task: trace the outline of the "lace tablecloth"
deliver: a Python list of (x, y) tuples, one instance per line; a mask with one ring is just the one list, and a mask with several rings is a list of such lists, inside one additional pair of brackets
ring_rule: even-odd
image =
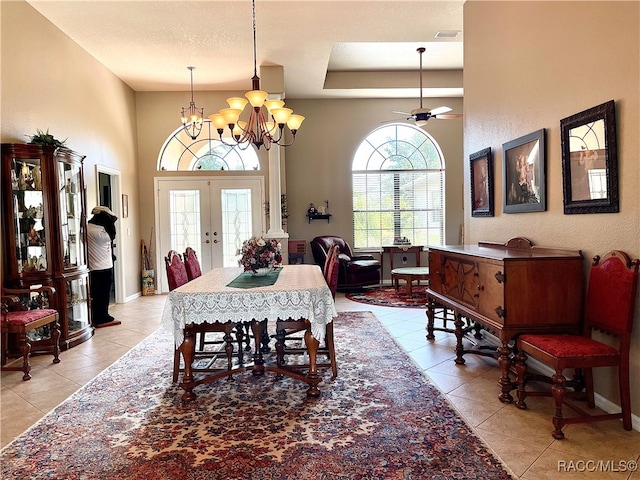
[(162, 327), (173, 332), (176, 346), (182, 344), (185, 325), (231, 321), (235, 322), (255, 320), (299, 319), (304, 318), (310, 321), (312, 334), (320, 343), (324, 341), (326, 326), (337, 314), (333, 298), (320, 269), (317, 265), (285, 265), (281, 272), (275, 285), (246, 289), (235, 288), (226, 286), (243, 271), (241, 267), (216, 268), (178, 288), (169, 293), (163, 312)]

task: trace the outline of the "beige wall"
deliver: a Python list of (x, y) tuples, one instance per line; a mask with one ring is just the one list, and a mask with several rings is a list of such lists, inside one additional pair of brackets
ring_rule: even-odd
[(140, 212), (138, 196), (136, 153), (135, 95), (133, 91), (25, 2), (19, 1), (1, 1), (0, 6), (1, 28), (1, 141), (24, 143), (37, 129), (48, 130), (59, 139), (68, 138), (67, 146), (86, 156), (84, 164), (88, 208), (95, 206), (97, 200), (96, 185), (96, 164), (120, 171), (122, 179), (122, 193), (129, 195), (129, 217), (118, 221), (121, 233), (119, 237), (127, 263), (125, 270), (125, 296), (132, 296), (140, 290), (140, 229)]
[[(485, 2), (467, 1), (464, 8), (465, 44), (465, 68), (464, 72), (465, 106), (464, 114), (465, 156), (487, 147), (493, 148), (495, 165), (495, 216), (491, 218), (470, 218), (470, 198), (465, 193), (465, 218), (467, 243), (475, 243), (481, 240), (504, 241), (513, 236), (526, 236), (536, 244), (583, 250), (585, 258), (585, 274), (588, 260), (611, 249), (622, 249), (635, 258), (640, 257), (640, 165), (639, 131), (640, 53), (639, 2)], [(617, 118), (620, 214), (601, 214), (564, 215), (559, 120), (612, 99), (616, 101)], [(504, 214), (502, 206), (502, 144), (542, 128), (546, 129), (547, 154), (547, 212)], [(632, 346), (631, 376), (633, 412), (637, 416), (640, 410), (640, 300), (637, 305)], [(612, 384), (611, 372), (600, 372), (597, 378), (597, 392), (618, 404), (617, 387)], [(469, 171), (465, 162), (465, 192), (469, 192)]]
[[(352, 223), (351, 168), (352, 158), (359, 144), (369, 132), (379, 127), (383, 121), (403, 117), (393, 114), (392, 110), (409, 111), (417, 106), (417, 100), (392, 99), (388, 100), (288, 100), (287, 105), (306, 117), (294, 145), (283, 150), (283, 164), (286, 168), (281, 191), (288, 194), (288, 231), (290, 238), (310, 240), (318, 235), (333, 234), (342, 236), (352, 243), (353, 233)], [(138, 123), (138, 154), (140, 174), (139, 183), (142, 213), (141, 226), (142, 232), (149, 232), (154, 220), (153, 195), (153, 177), (176, 176), (176, 172), (156, 172), (158, 155), (165, 140), (177, 128), (180, 107), (189, 102), (188, 94), (183, 92), (139, 92), (136, 96)], [(462, 120), (431, 120), (425, 128), (441, 146), (446, 164), (446, 203), (447, 215), (446, 234), (448, 243), (457, 243), (463, 216), (462, 201), (463, 160), (462, 155)], [(195, 92), (196, 103), (208, 112), (214, 112), (226, 105), (225, 99), (230, 96), (242, 96), (244, 92)], [(305, 216), (309, 203), (324, 205), (324, 200), (329, 200), (331, 222), (315, 221), (309, 224)], [(462, 112), (462, 98), (449, 99), (427, 99), (427, 106), (449, 105), (456, 112)], [(262, 172), (268, 186), (268, 157), (262, 148), (260, 154)], [(312, 262), (310, 250), (305, 261)], [(180, 175), (200, 175), (192, 172)]]
[[(310, 240), (318, 235), (333, 234), (341, 236), (351, 243), (353, 239), (351, 167), (354, 155), (359, 145), (370, 132), (381, 126), (383, 121), (402, 119), (400, 115), (392, 114), (393, 110), (408, 111), (419, 106), (418, 99), (351, 100), (293, 100), (289, 102), (294, 110), (306, 116), (295, 144), (286, 150), (286, 189), (289, 207), (289, 232), (292, 238)], [(450, 120), (430, 120), (424, 128), (441, 147), (445, 159), (446, 173), (446, 243), (458, 243), (460, 228), (463, 220), (462, 199), (463, 156), (462, 147), (462, 119)], [(309, 202), (319, 206), (324, 205), (324, 200), (329, 200), (329, 211), (332, 215), (330, 222), (315, 220), (310, 225), (305, 217)], [(427, 98), (424, 106), (433, 107), (444, 105), (450, 106), (454, 112), (462, 112), (462, 98)], [(309, 252), (307, 261), (311, 262), (312, 258)]]

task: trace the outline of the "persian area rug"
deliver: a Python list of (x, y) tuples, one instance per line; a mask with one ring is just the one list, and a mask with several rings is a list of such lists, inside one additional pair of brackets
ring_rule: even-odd
[(234, 375), (234, 382), (223, 380), (196, 387), (197, 401), (185, 405), (180, 402), (181, 389), (171, 383), (173, 344), (170, 334), (159, 330), (82, 388), (0, 452), (1, 479), (18, 479), (152, 480), (165, 479), (278, 480), (335, 479), (511, 479), (508, 472), (389, 335), (371, 311), (340, 313), (334, 326), (339, 375), (333, 381), (326, 370), (319, 399), (306, 398), (307, 384), (267, 372), (264, 377), (254, 377), (249, 371)]
[(425, 290), (426, 292), (426, 286), (413, 286), (412, 291), (412, 298), (407, 298), (404, 286), (401, 285), (397, 294), (393, 287), (378, 287), (366, 288), (362, 290), (346, 293), (346, 297), (351, 300), (356, 302), (382, 306), (408, 308), (426, 308), (427, 300)]

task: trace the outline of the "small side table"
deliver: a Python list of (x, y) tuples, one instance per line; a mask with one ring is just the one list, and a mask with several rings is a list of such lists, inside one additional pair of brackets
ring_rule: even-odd
[(405, 280), (406, 286), (406, 293), (408, 298), (412, 298), (412, 291), (413, 281), (417, 281), (419, 286), (419, 280), (429, 280), (429, 267), (402, 267), (391, 270), (392, 283), (397, 294), (399, 287), (399, 280), (401, 279)]
[(390, 246), (382, 246), (381, 263), (381, 282), (384, 281), (384, 260), (385, 254), (390, 254), (390, 270), (394, 270), (394, 255), (397, 253), (411, 253), (415, 254), (417, 267), (420, 267), (420, 253), (423, 251), (424, 247), (420, 245), (394, 245)]
[(306, 240), (288, 240), (288, 252), (289, 264), (297, 264), (299, 260), (301, 264), (305, 263), (304, 262), (304, 257), (306, 253)]

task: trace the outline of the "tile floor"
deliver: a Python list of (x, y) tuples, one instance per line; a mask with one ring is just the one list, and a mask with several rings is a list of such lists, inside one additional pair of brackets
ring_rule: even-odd
[[(587, 478), (602, 479), (640, 479), (640, 473), (631, 473), (618, 462), (640, 461), (640, 431), (623, 431), (618, 421), (566, 426), (566, 439), (558, 441), (551, 437), (552, 400), (548, 398), (529, 397), (527, 411), (521, 411), (513, 405), (505, 405), (497, 400), (499, 371), (497, 362), (490, 358), (466, 355), (466, 366), (456, 366), (453, 360), (454, 335), (436, 331), (436, 341), (425, 340), (426, 317), (423, 309), (404, 309), (372, 306), (349, 301), (343, 294), (337, 294), (336, 303), (338, 311), (372, 310), (405, 350), (446, 396), (450, 402), (518, 478), (530, 480)], [(0, 406), (1, 447), (9, 443), (80, 387), (159, 327), (160, 317), (166, 297), (158, 295), (138, 298), (128, 303), (113, 306), (110, 311), (123, 325), (98, 330), (91, 340), (62, 353), (61, 363), (54, 365), (48, 355), (33, 357), (32, 381), (22, 382), (22, 372), (2, 372)]]

